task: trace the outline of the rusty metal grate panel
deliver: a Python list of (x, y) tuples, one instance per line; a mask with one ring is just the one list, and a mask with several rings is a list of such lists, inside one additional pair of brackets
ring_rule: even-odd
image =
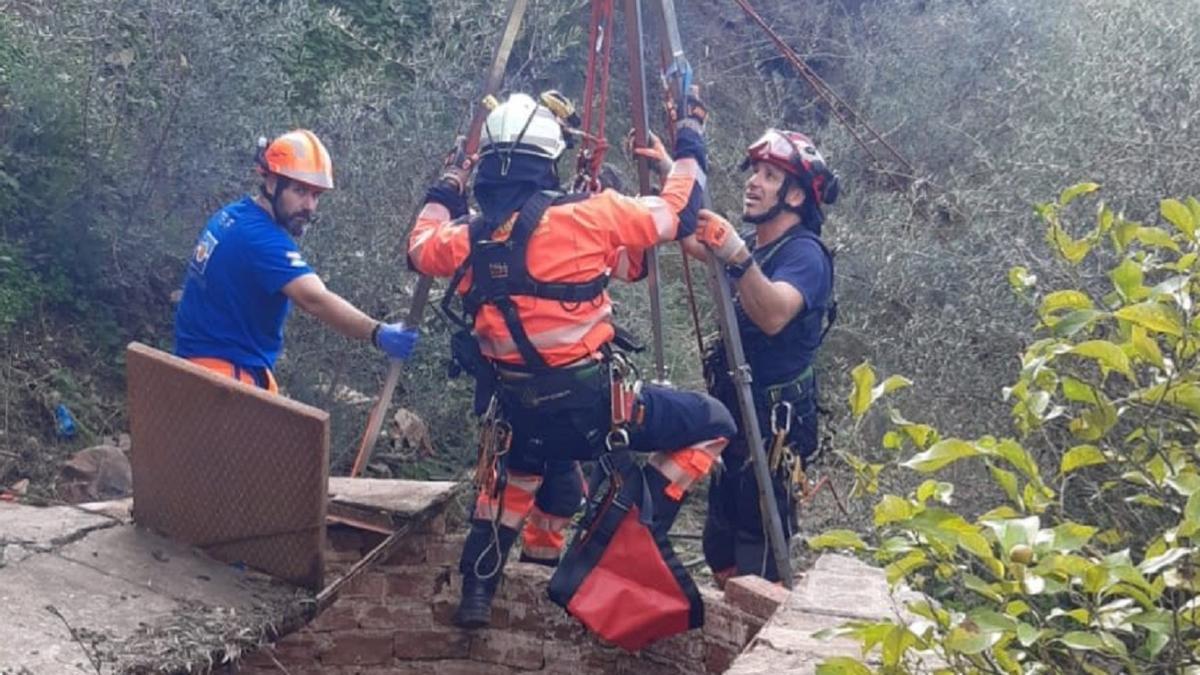
[(135, 521), (192, 545), (225, 562), (240, 562), (314, 591), (322, 587), (329, 444), (327, 412), (225, 378), (173, 356), (137, 343), (130, 343), (126, 353), (128, 413), (130, 418)]

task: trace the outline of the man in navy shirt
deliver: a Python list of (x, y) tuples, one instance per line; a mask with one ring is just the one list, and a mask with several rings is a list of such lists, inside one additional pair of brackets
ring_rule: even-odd
[(286, 133), (260, 150), (256, 169), (264, 179), (257, 194), (232, 202), (213, 215), (201, 232), (189, 264), (175, 325), (175, 353), (207, 368), (275, 393), (279, 390), (272, 371), (283, 345), (283, 327), (292, 302), (345, 336), (370, 341), (395, 360), (409, 356), (418, 334), (400, 323), (386, 324), (376, 321), (327, 288), (304, 259), (295, 242), (315, 214), (321, 193), (333, 188), (331, 161), (327, 150), (313, 133), (302, 129)]
[[(820, 239), (824, 205), (836, 201), (839, 183), (807, 135), (772, 129), (749, 147), (742, 169), (751, 171), (744, 188), (742, 220), (755, 226), (753, 234), (744, 240), (730, 223), (716, 213), (702, 210), (694, 242), (684, 242), (690, 254), (703, 256), (706, 249), (723, 262), (735, 295), (739, 329), (752, 378), (752, 391), (785, 534), (788, 538), (796, 531), (794, 481), (797, 469), (817, 452), (817, 389), (813, 369), (814, 356), (834, 315), (832, 258)], [(773, 581), (780, 580), (768, 543), (743, 430), (743, 438), (734, 440), (722, 457), (727, 469), (711, 486), (703, 540), (705, 557), (720, 585), (731, 576), (753, 573)], [(706, 357), (706, 374), (711, 392), (735, 412), (739, 407), (721, 344)]]

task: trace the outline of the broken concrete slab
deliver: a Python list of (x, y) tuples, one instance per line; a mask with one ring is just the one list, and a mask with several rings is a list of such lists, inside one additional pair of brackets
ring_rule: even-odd
[(727, 672), (733, 675), (764, 675), (778, 673), (814, 673), (822, 661), (837, 656), (853, 657), (877, 666), (876, 655), (863, 656), (860, 643), (847, 638), (819, 639), (814, 634), (850, 621), (893, 619), (904, 615), (903, 604), (920, 596), (901, 588), (896, 594), (889, 589), (884, 571), (849, 556), (826, 554), (818, 559), (814, 566), (785, 600)]
[[(255, 573), (224, 565), (187, 546), (175, 543), (150, 531), (71, 509), (4, 504), (0, 516), (0, 530), (44, 533), (37, 551), (22, 547), (26, 555), (0, 568), (0, 607), (5, 607), (5, 620), (0, 622), (0, 673), (115, 673), (184, 670), (201, 666), (231, 650), (252, 648), (275, 635), (301, 623), (312, 606), (312, 594)], [(41, 525), (66, 513), (85, 517), (82, 527), (49, 530)], [(98, 521), (108, 526), (91, 527)]]
[(400, 518), (406, 518), (426, 511), (450, 498), (459, 487), (459, 483), (451, 481), (426, 481), (336, 477), (329, 477), (328, 490), (332, 502), (366, 510), (385, 512)]
[(35, 548), (44, 548), (76, 539), (93, 529), (111, 527), (117, 524), (110, 518), (67, 506), (59, 506), (40, 508), (9, 502), (0, 501), (0, 544), (19, 544)]

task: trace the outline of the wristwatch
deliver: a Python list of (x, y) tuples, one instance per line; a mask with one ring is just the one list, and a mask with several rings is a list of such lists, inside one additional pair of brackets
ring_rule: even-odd
[(735, 280), (739, 279), (755, 264), (755, 260), (752, 255), (748, 255), (741, 263), (727, 263), (725, 266), (726, 273)]

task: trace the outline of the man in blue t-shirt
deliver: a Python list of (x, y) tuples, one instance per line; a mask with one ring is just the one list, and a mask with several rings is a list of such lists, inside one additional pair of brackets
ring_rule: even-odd
[(327, 288), (304, 259), (293, 237), (300, 237), (316, 212), (321, 193), (333, 188), (331, 161), (327, 150), (312, 132), (301, 129), (284, 134), (260, 150), (256, 169), (263, 178), (258, 193), (228, 204), (211, 217), (200, 234), (189, 263), (175, 324), (175, 354), (251, 385), (279, 392), (272, 370), (283, 345), (283, 325), (293, 302), (343, 335), (370, 341), (392, 358), (406, 359), (417, 341), (417, 332), (399, 323), (386, 324), (376, 321)]
[[(710, 211), (702, 211), (694, 242), (684, 242), (690, 254), (704, 256), (706, 250), (723, 262), (735, 297), (739, 329), (752, 378), (752, 392), (786, 538), (796, 532), (794, 479), (798, 462), (800, 467), (817, 453), (817, 388), (812, 365), (834, 311), (832, 258), (820, 238), (824, 206), (836, 201), (839, 183), (807, 135), (772, 129), (748, 148), (743, 170), (751, 171), (744, 188), (742, 220), (755, 226), (747, 242), (727, 220)], [(773, 581), (780, 580), (759, 508), (757, 484), (744, 437), (732, 441), (722, 457), (727, 470), (711, 484), (703, 541), (705, 557), (720, 585), (731, 576), (753, 573)], [(735, 413), (739, 408), (722, 345), (717, 344), (704, 359), (709, 390)]]

